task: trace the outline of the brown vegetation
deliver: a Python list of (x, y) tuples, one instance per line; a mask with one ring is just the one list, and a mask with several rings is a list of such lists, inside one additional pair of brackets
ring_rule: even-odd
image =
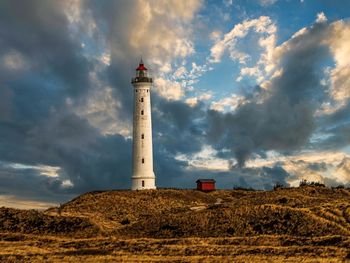
[(52, 216), (33, 210), (20, 210), (8, 208), (0, 208), (0, 228), (1, 232), (7, 232), (22, 233), (46, 235), (57, 235), (77, 237), (83, 237), (95, 236), (99, 231), (97, 226), (90, 223), (90, 222), (87, 218), (79, 217), (70, 217)]
[(110, 191), (86, 193), (63, 205), (60, 209), (52, 208), (43, 212), (19, 210), (4, 208), (0, 208), (0, 246), (4, 248), (0, 252), (0, 261), (5, 260), (21, 261), (27, 259), (41, 261), (47, 259), (54, 261), (107, 260), (136, 261), (142, 258), (149, 261), (165, 260), (170, 261), (182, 260), (195, 261), (233, 261), (253, 261), (257, 259), (264, 261), (279, 260), (283, 259), (292, 262), (300, 260), (315, 259), (326, 262), (334, 262), (350, 257), (348, 251), (350, 247), (350, 191), (344, 188), (332, 189), (321, 186), (307, 185), (299, 188), (277, 188), (273, 191), (222, 190), (207, 193), (191, 190)]

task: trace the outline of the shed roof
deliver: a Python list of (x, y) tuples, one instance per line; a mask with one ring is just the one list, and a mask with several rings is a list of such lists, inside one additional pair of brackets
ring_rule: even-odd
[(201, 182), (209, 182), (213, 183), (217, 182), (213, 179), (198, 179), (196, 182), (196, 183)]

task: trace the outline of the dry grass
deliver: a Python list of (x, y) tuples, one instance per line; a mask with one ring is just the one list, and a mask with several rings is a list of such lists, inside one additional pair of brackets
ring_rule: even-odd
[[(263, 191), (223, 190), (207, 193), (190, 190), (120, 191), (93, 192), (82, 195), (64, 205), (59, 215), (56, 208), (41, 212), (0, 208), (0, 262), (46, 261), (53, 262), (106, 262), (110, 261), (129, 262), (254, 262), (258, 261), (265, 262), (277, 261), (290, 262), (338, 262), (350, 258), (350, 195), (348, 190), (306, 186), (301, 188), (281, 189), (267, 192)], [(190, 209), (199, 206), (203, 208), (198, 210)]]
[[(253, 262), (257, 259), (263, 262), (279, 261), (292, 262), (327, 262), (337, 262), (344, 259), (348, 256), (349, 239), (339, 236), (316, 238), (291, 238), (287, 236), (271, 236), (215, 238), (186, 238), (164, 239), (123, 239), (112, 237), (85, 239), (75, 239), (21, 235), (21, 242), (15, 241), (0, 241), (1, 250), (0, 257), (0, 262), (21, 262), (25, 261), (38, 262), (46, 261), (53, 262), (78, 262), (82, 260), (86, 262), (112, 261), (125, 262), (149, 262), (154, 261), (183, 262), (233, 262)], [(0, 236), (2, 240), (12, 238), (9, 234)], [(336, 246), (331, 244), (336, 242)]]
[(96, 236), (100, 229), (95, 225), (91, 223), (89, 219), (83, 217), (53, 216), (34, 210), (20, 210), (8, 208), (0, 208), (0, 232), (27, 233), (47, 235), (58, 235), (80, 237)]

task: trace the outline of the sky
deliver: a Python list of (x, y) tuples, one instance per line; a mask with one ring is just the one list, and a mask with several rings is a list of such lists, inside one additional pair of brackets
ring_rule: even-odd
[(116, 1), (70, 0), (55, 1), (51, 0), (0, 0), (0, 206), (41, 209), (63, 203), (87, 191), (131, 188), (131, 164), (133, 92), (131, 81), (141, 56), (155, 81), (152, 90), (152, 107), (154, 166), (157, 187), (194, 188), (197, 178), (215, 178), (218, 188), (249, 187), (270, 191), (277, 182), (286, 186), (297, 186), (302, 179), (320, 182), (329, 186), (350, 185), (350, 0), (336, 0), (120, 0)]

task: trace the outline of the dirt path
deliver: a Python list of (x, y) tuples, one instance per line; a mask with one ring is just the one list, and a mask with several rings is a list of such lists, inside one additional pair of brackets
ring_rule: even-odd
[[(190, 207), (190, 210), (195, 211), (199, 211), (207, 209), (210, 205), (211, 204), (201, 204), (197, 206)], [(223, 201), (223, 199), (219, 198), (217, 198), (215, 203), (213, 204), (216, 205), (221, 205)]]

